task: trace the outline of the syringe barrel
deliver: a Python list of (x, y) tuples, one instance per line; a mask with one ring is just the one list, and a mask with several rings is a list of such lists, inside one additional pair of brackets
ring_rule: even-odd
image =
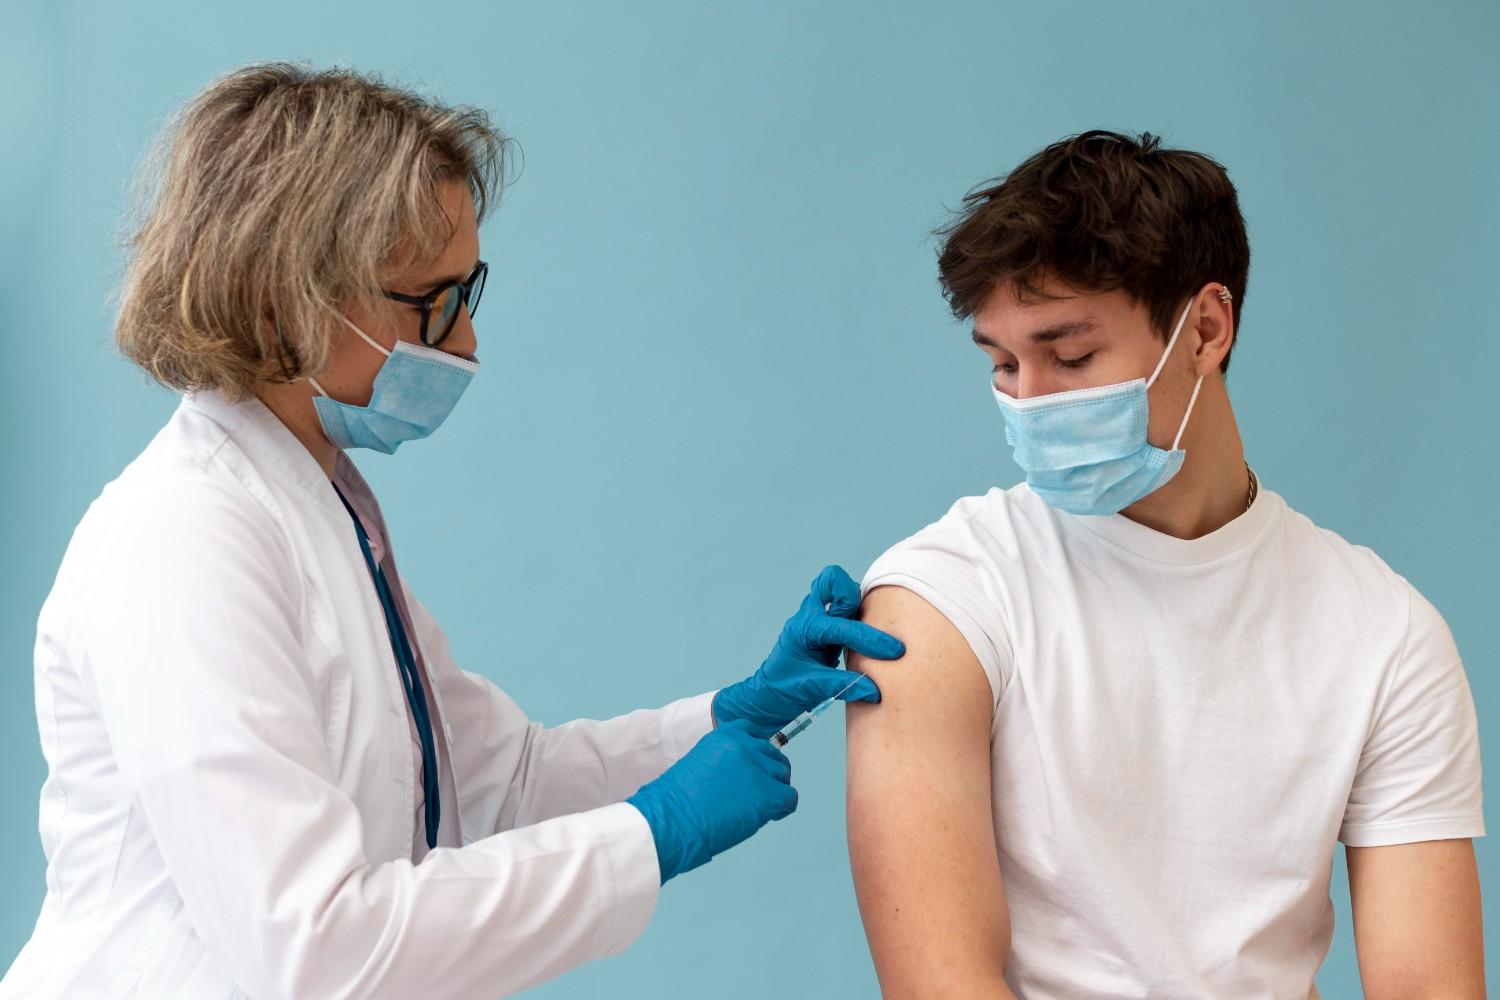
[(810, 713), (804, 712), (771, 737), (770, 741), (778, 748), (783, 747), (793, 738), (812, 723), (814, 716)]

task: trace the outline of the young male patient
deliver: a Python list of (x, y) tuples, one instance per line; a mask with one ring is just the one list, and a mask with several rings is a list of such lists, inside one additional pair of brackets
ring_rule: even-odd
[(1308, 998), (1335, 923), (1328, 889), (1336, 840), (1346, 845), (1360, 971), (1367, 998), (1483, 996), (1480, 896), (1471, 838), (1484, 834), (1475, 712), (1460, 657), (1440, 613), (1374, 553), (1314, 524), (1255, 478), (1246, 461), (1225, 381), (1243, 304), (1250, 253), (1235, 190), (1221, 166), (1203, 155), (1097, 131), (1048, 146), (1001, 181), (969, 196), (940, 253), (940, 284), (993, 367), (993, 392), (1025, 484), (959, 500), (943, 518), (885, 552), (866, 576), (863, 619), (906, 640), (902, 663), (855, 662), (881, 685), (883, 705), (848, 707), (849, 847), (860, 909), (885, 996), (892, 998)]

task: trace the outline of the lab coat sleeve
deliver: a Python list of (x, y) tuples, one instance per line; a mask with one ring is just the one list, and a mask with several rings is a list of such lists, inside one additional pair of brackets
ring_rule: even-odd
[(415, 629), (439, 692), (461, 810), (461, 826), (467, 833), (485, 835), (619, 802), (659, 775), (712, 728), (712, 691), (674, 701), (661, 708), (639, 710), (607, 720), (577, 720), (548, 728), (527, 719), (521, 708), (501, 689), (483, 677), (463, 671), (454, 663), (445, 634), (419, 601), (409, 597)]
[(133, 507), (95, 569), (70, 631), (80, 669), (93, 688), (123, 786), (149, 830), (198, 937), (226, 964), (241, 990), (261, 1000), (288, 997), (491, 998), (520, 990), (592, 959), (621, 951), (641, 933), (654, 907), (660, 880), (652, 838), (643, 816), (628, 804), (609, 805), (429, 853), (419, 867), (403, 859), (375, 864), (366, 858), (358, 808), (335, 783), (324, 735), (318, 684), (301, 652), (302, 579), (275, 518), (233, 487), (191, 481), (161, 490)]

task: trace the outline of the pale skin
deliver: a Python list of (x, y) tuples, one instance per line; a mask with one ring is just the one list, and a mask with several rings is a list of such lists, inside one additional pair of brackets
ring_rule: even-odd
[[(381, 282), (384, 290), (417, 296), (448, 280), (467, 278), (479, 258), (477, 220), (468, 186), (458, 180), (440, 183), (439, 191), (446, 215), (456, 227), (452, 239), (435, 259), (386, 276)], [(355, 405), (368, 405), (375, 376), (386, 359), (345, 325), (335, 323), (333, 347), (327, 367), (313, 376), (332, 398)], [(312, 454), (327, 475), (332, 477), (338, 450), (323, 431), (312, 402), (315, 391), (306, 379), (290, 383), (260, 382), (255, 394)], [(374, 312), (349, 303), (343, 315), (388, 350), (400, 339), (420, 345), (421, 316), (419, 307), (386, 299)], [(476, 360), (477, 340), (467, 308), (460, 308), (452, 329), (436, 348), (467, 360)]]
[[(883, 993), (888, 998), (1004, 998), (1014, 996), (1004, 981), (1011, 927), (994, 835), (990, 773), (991, 688), (976, 657), (955, 627), (923, 599), (903, 587), (881, 586), (866, 595), (861, 618), (907, 643), (899, 666), (850, 654), (850, 669), (868, 672), (883, 692), (880, 705), (848, 705), (848, 838), (857, 897)], [(1365, 996), (1374, 1000), (1485, 997), (1479, 880), (1470, 839), (1346, 849), (1357, 953)], [(1189, 540), (1212, 532), (1244, 511), (1249, 483), (1241, 439), (1219, 367), (1235, 336), (1232, 310), (1213, 282), (1197, 290), (1179, 340), (1150, 393), (1149, 441), (1169, 448), (1198, 376), (1206, 376), (1181, 446), (1191, 455), (1174, 479), (1121, 514), (1165, 534)], [(1165, 345), (1151, 327), (1146, 309), (1121, 292), (1089, 292), (1044, 280), (1039, 287), (1059, 298), (1017, 297), (1009, 287), (998, 288), (974, 317), (974, 342), (989, 358), (998, 388), (1018, 399), (1149, 376)]]

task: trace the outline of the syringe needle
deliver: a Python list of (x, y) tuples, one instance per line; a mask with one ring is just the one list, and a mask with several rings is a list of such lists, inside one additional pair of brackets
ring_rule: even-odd
[(867, 675), (861, 672), (840, 690), (811, 709), (802, 713), (776, 733), (769, 739), (775, 747), (783, 747), (794, 737), (809, 726), (816, 717), (824, 712), (836, 700)]
[(821, 704), (824, 708), (854, 686), (858, 680), (862, 679), (867, 675), (861, 671), (855, 678), (837, 692), (831, 697)]

